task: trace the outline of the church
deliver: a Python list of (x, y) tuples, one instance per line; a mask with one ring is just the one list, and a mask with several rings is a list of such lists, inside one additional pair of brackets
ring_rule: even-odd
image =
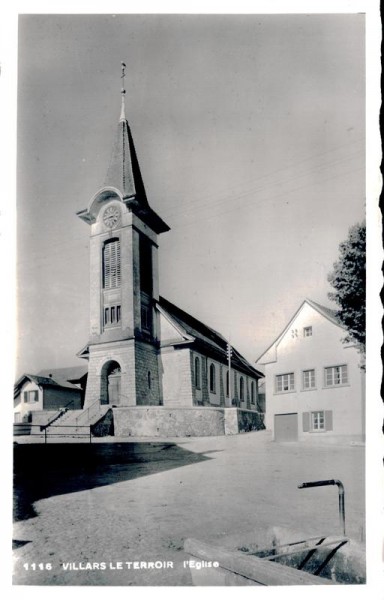
[(223, 336), (159, 295), (159, 272), (158, 268), (159, 236), (171, 229), (149, 205), (131, 132), (125, 113), (125, 87), (121, 91), (121, 112), (111, 159), (102, 188), (96, 191), (86, 208), (76, 213), (89, 227), (90, 243), (90, 329), (88, 342), (77, 356), (88, 361), (88, 375), (81, 423), (99, 427), (98, 431), (119, 436), (172, 436), (229, 434), (264, 428), (264, 416), (259, 402), (258, 381), (264, 374), (247, 362), (235, 348), (231, 348)]

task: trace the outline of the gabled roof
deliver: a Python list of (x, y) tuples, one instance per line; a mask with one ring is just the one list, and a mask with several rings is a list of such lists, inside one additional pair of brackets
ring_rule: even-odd
[[(184, 335), (185, 337), (185, 344), (189, 344), (198, 351), (209, 355), (223, 363), (227, 364), (227, 340), (219, 333), (176, 306), (161, 296), (158, 305), (170, 318)], [(232, 347), (232, 356), (231, 363), (234, 369), (238, 370), (253, 377), (259, 378), (264, 376), (262, 372), (254, 368), (236, 349)]]
[(331, 322), (342, 329), (344, 329), (343, 325), (339, 321), (336, 316), (336, 311), (328, 307), (322, 305), (307, 298), (306, 298), (295, 313), (286, 326), (283, 330), (267, 349), (263, 352), (255, 362), (257, 364), (274, 346), (278, 345), (281, 340), (289, 329), (299, 313), (305, 304), (307, 304), (322, 315)]
[(79, 382), (87, 375), (88, 369), (86, 365), (80, 365), (71, 367), (47, 369), (41, 371), (36, 375), (43, 377), (50, 377), (54, 380), (61, 385), (65, 385), (67, 383), (75, 383)]
[(336, 325), (340, 327), (344, 328), (340, 321), (338, 319), (336, 315), (337, 315), (337, 311), (328, 307), (326, 307), (320, 304), (309, 299), (306, 299), (305, 302), (306, 302), (328, 319)]
[(76, 391), (80, 392), (80, 388), (73, 384), (66, 381), (60, 383), (50, 377), (46, 377), (38, 375), (24, 374), (19, 378), (15, 384), (14, 389), (14, 399), (18, 396), (24, 384), (28, 381), (35, 383), (42, 388), (47, 387), (64, 388), (70, 391)]

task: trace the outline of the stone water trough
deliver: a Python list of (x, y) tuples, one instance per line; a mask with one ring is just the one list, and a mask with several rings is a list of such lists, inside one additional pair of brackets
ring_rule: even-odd
[(191, 557), (189, 564), (194, 585), (201, 586), (207, 585), (230, 586), (255, 585), (271, 586), (280, 585), (323, 585), (362, 584), (366, 583), (365, 566), (365, 551), (363, 545), (345, 536), (344, 485), (338, 480), (325, 480), (313, 482), (306, 482), (299, 485), (300, 489), (334, 484), (338, 489), (340, 526), (340, 534), (328, 535), (319, 535), (311, 537), (279, 527), (274, 527), (268, 530), (247, 535), (243, 543), (221, 540), (221, 547), (192, 539), (186, 539), (183, 550)]

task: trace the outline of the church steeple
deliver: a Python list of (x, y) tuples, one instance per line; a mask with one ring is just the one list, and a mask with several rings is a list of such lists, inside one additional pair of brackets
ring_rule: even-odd
[(122, 197), (125, 202), (134, 201), (142, 207), (148, 207), (148, 203), (139, 165), (133, 140), (129, 125), (125, 113), (125, 97), (126, 91), (124, 86), (125, 72), (126, 65), (123, 61), (121, 64), (122, 68), (121, 111), (110, 163), (104, 185), (107, 187), (112, 187), (116, 188), (122, 193)]
[(125, 71), (126, 65), (122, 62), (122, 73), (121, 77), (123, 81), (121, 92), (121, 111), (109, 166), (103, 187), (92, 199), (88, 208), (77, 213), (80, 218), (90, 224), (95, 222), (102, 202), (107, 201), (110, 196), (109, 190), (116, 192), (129, 211), (136, 215), (157, 234), (169, 231), (169, 227), (149, 206), (130, 127), (125, 112), (125, 97), (126, 91), (124, 85)]
[(162, 396), (159, 381), (159, 366), (158, 351), (160, 335), (160, 322), (156, 304), (159, 298), (158, 234), (169, 230), (168, 226), (149, 206), (129, 125), (126, 117), (124, 80), (125, 66), (122, 62), (121, 112), (111, 159), (104, 184), (93, 196), (87, 208), (76, 214), (90, 226), (90, 338), (87, 350), (80, 355), (89, 357), (89, 370), (85, 405), (90, 406), (99, 400), (101, 404), (108, 403), (112, 405), (160, 404)]

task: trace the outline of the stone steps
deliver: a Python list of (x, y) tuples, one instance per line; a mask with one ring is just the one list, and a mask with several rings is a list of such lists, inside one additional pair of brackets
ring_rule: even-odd
[(89, 415), (88, 409), (76, 410), (69, 410), (64, 414), (50, 427), (48, 427), (48, 434), (53, 435), (57, 435), (61, 437), (66, 436), (83, 436), (85, 437), (89, 435), (89, 429), (91, 425), (95, 425), (106, 413), (111, 408), (107, 405), (105, 406), (100, 406), (98, 410)]

